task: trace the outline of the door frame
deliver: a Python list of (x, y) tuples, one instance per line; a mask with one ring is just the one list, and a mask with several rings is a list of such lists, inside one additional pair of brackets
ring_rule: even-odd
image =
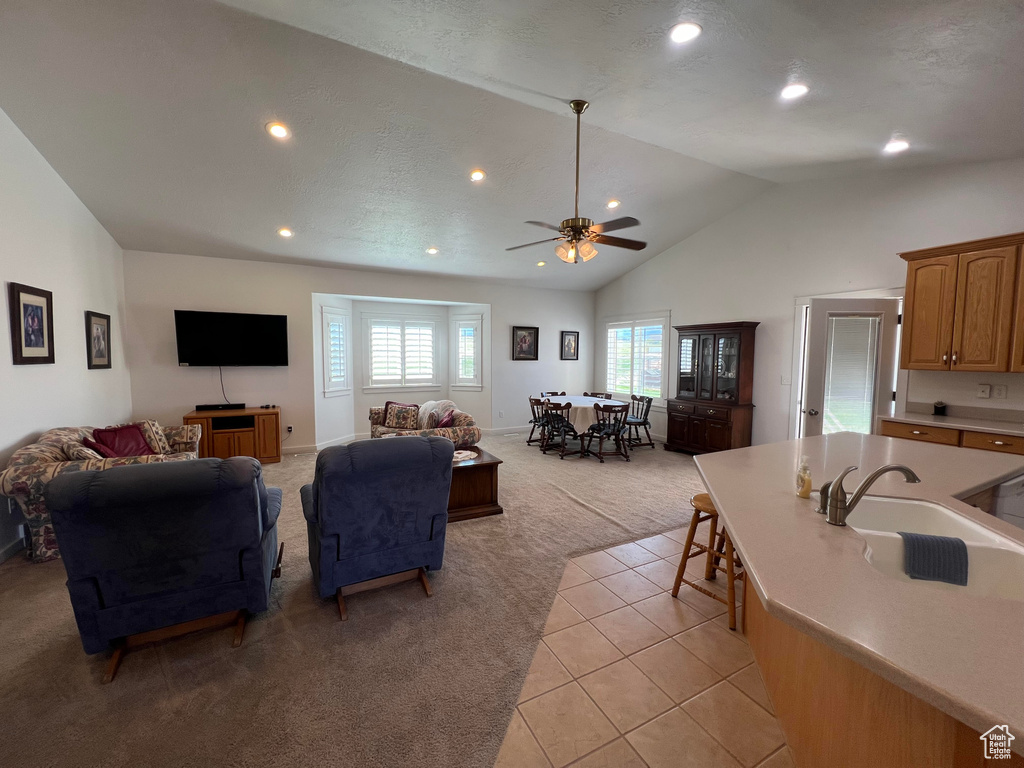
[[(794, 301), (794, 328), (790, 375), (781, 382), (790, 385), (789, 439), (799, 439), (800, 413), (803, 383), (802, 379), (806, 341), (807, 325), (811, 299), (904, 299), (905, 286), (870, 289), (858, 291), (811, 295), (796, 297)], [(905, 410), (907, 395), (908, 372), (899, 367), (897, 371), (896, 406), (897, 411)], [(903, 337), (897, 336), (897, 346), (901, 343)]]

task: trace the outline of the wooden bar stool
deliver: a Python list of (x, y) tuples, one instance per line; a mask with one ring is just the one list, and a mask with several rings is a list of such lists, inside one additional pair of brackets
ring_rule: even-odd
[[(673, 597), (677, 597), (682, 583), (726, 605), (728, 609), (730, 630), (736, 630), (735, 581), (744, 578), (742, 564), (735, 553), (731, 539), (723, 526), (718, 528), (718, 513), (708, 493), (701, 493), (693, 496), (690, 501), (694, 510), (672, 592)], [(727, 599), (704, 587), (686, 579), (684, 573), (688, 559), (706, 555), (705, 580), (715, 580), (718, 570), (727, 574)], [(710, 524), (708, 544), (704, 545), (694, 541), (698, 525), (709, 520)], [(724, 566), (719, 563), (724, 559)]]

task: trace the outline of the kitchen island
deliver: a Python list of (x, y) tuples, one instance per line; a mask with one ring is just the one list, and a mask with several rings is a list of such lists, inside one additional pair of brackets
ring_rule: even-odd
[(870, 495), (928, 500), (942, 505), (1024, 547), (1024, 532), (960, 500), (1024, 473), (1024, 457), (868, 435), (841, 433), (696, 457), (696, 461), (707, 488), (745, 566), (748, 580), (743, 608), (744, 628), (798, 766), (984, 765), (979, 734), (1004, 723), (1017, 738), (1013, 751), (1024, 753), (1024, 602), (918, 581), (903, 580), (881, 573), (865, 559), (866, 541), (853, 528), (828, 525), (815, 510), (817, 502), (795, 496), (795, 473), (801, 455), (808, 455), (815, 488), (837, 476), (849, 464), (861, 467), (847, 478), (848, 493), (873, 469), (888, 463), (906, 464), (919, 474), (920, 484), (906, 484), (900, 474), (886, 474), (873, 485)]

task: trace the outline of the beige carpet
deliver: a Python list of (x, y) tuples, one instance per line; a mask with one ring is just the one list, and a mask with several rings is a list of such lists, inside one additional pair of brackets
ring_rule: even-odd
[(0, 654), (0, 766), (422, 766), (492, 766), (498, 751), (568, 557), (682, 526), (688, 519), (686, 499), (702, 487), (691, 457), (658, 449), (638, 449), (632, 461), (545, 457), (519, 437), (485, 438), (483, 446), (506, 461), (500, 469), (500, 499), (506, 514), (449, 526), (444, 569), (431, 576), (435, 596), (427, 600), (418, 584), (409, 583), (348, 598), (350, 621), (339, 623), (334, 601), (319, 601), (313, 590), (298, 488), (313, 477), (314, 455), (296, 456), (265, 468), (267, 483), (283, 487), (285, 503), (278, 527), (286, 545), (283, 577), (273, 585), (271, 610), (249, 622), (243, 647), (232, 650), (230, 630), (195, 635), (129, 654), (114, 684), (99, 685), (105, 658), (82, 653), (59, 562), (33, 566), (17, 557), (0, 566), (0, 621), (4, 653)]

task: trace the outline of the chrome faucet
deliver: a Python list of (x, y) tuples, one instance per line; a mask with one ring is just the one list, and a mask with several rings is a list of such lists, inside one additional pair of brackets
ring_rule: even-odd
[(917, 483), (921, 481), (914, 471), (904, 465), (890, 464), (878, 468), (864, 479), (849, 498), (843, 486), (844, 479), (851, 472), (857, 470), (858, 466), (850, 466), (843, 470), (836, 479), (823, 485), (820, 491), (821, 505), (817, 511), (825, 514), (827, 523), (838, 526), (846, 526), (846, 519), (876, 480), (884, 474), (895, 471), (902, 472), (907, 483)]

